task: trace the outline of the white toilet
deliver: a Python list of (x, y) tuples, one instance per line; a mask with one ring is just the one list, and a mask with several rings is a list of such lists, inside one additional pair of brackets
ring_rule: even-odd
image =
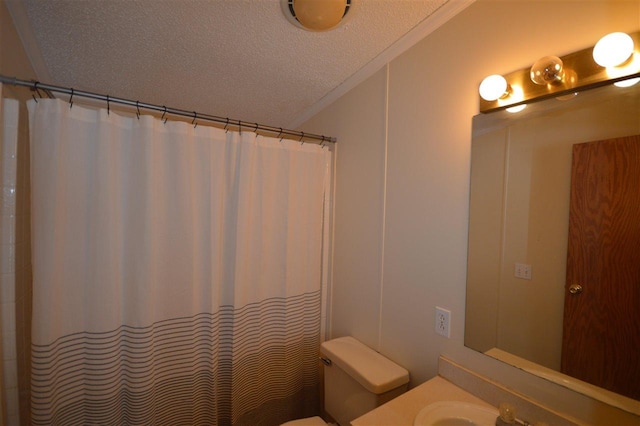
[[(325, 364), (324, 369), (324, 380), (325, 410), (340, 426), (348, 426), (352, 420), (405, 392), (408, 388), (409, 374), (407, 370), (381, 355), (352, 337), (342, 337), (322, 343), (321, 348), (322, 359)], [(281, 426), (324, 426), (328, 425), (318, 416), (291, 421)]]

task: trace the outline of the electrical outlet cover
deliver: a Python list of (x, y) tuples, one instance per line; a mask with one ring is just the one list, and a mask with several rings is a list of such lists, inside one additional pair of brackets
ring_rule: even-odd
[(435, 309), (435, 329), (436, 333), (445, 337), (450, 338), (450, 319), (451, 313), (449, 310), (436, 306)]

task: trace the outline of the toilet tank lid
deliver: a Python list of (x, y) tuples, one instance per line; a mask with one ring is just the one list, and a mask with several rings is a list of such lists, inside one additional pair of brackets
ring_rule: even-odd
[(350, 336), (345, 336), (321, 343), (321, 352), (369, 391), (378, 395), (405, 384), (409, 381), (409, 374), (407, 370)]

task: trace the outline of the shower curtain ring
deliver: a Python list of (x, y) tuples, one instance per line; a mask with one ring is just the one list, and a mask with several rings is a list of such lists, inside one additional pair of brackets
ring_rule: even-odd
[(303, 140), (304, 136), (304, 132), (301, 132), (301, 136), (299, 140), (299, 141), (301, 144), (302, 145), (304, 144)]
[(139, 105), (139, 101), (136, 101), (136, 110), (137, 110), (136, 114), (138, 121), (140, 118), (140, 112)]
[(283, 139), (283, 130), (280, 126), (279, 131), (278, 137), (280, 140), (281, 143)]
[(75, 89), (71, 88), (71, 95), (69, 101), (69, 108), (71, 109), (73, 105), (73, 102), (74, 90)]
[(254, 133), (258, 134), (257, 133), (259, 127), (259, 124), (257, 123), (255, 123)]
[(162, 115), (161, 118), (162, 122), (163, 120), (163, 124), (166, 124), (168, 118), (165, 118), (167, 112), (167, 108), (168, 107), (164, 106), (163, 107), (164, 110)]
[(110, 102), (109, 95), (106, 95), (107, 106), (107, 110), (109, 116), (110, 114)]
[(225, 125), (224, 128), (226, 134), (228, 131), (229, 119), (227, 116)]
[(198, 112), (194, 111), (194, 117), (191, 124), (193, 124), (195, 129), (197, 126), (196, 120), (197, 118), (197, 113)]
[[(41, 99), (41, 96), (39, 92), (38, 87), (37, 87), (39, 83), (40, 82), (36, 81), (34, 82), (33, 91), (34, 91), (39, 94), (38, 95)], [(32, 97), (37, 104), (38, 102), (38, 101), (35, 96), (36, 95), (32, 94)]]

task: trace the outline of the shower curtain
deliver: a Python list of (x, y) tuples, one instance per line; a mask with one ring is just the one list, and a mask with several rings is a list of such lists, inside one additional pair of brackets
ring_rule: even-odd
[(150, 116), (124, 116), (57, 100), (29, 101), (31, 143), (33, 254), (32, 418), (33, 424), (160, 425), (273, 424), (318, 412), (319, 357), (323, 232), (330, 154), (326, 147), (263, 137), (251, 132), (233, 132), (181, 122), (166, 122)]
[(16, 311), (16, 292), (15, 288), (17, 272), (16, 264), (18, 260), (15, 255), (21, 237), (16, 233), (18, 194), (21, 190), (18, 180), (18, 148), (20, 128), (19, 123), (19, 102), (14, 99), (2, 98), (3, 87), (0, 83), (0, 185), (3, 191), (2, 206), (0, 211), (0, 354), (2, 361), (0, 365), (0, 425), (20, 424), (19, 416), (18, 389), (16, 323), (14, 319)]

